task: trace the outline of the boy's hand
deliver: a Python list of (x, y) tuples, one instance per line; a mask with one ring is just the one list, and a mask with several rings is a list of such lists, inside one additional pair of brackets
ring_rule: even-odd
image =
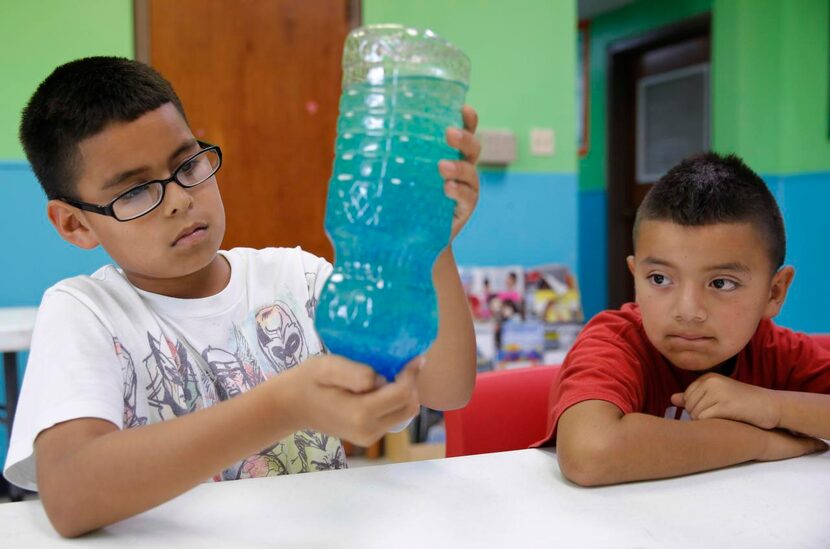
[(766, 432), (766, 445), (762, 454), (757, 459), (757, 461), (773, 461), (787, 459), (801, 456), (816, 452), (822, 452), (828, 450), (828, 445), (823, 441), (816, 438), (794, 434), (784, 430), (776, 429)]
[(295, 378), (288, 386), (292, 387), (286, 408), (293, 417), (292, 423), (299, 429), (312, 429), (339, 437), (361, 446), (369, 446), (394, 427), (409, 420), (418, 413), (420, 405), (416, 384), (417, 374), (423, 362), (423, 358), (419, 357), (410, 362), (397, 376), (395, 382), (388, 384), (368, 366), (334, 355), (322, 355), (311, 358), (295, 368), (285, 372), (278, 377), (290, 376)]
[(459, 150), (463, 158), (457, 161), (441, 160), (438, 165), (439, 171), (445, 180), (445, 194), (456, 202), (450, 240), (454, 239), (469, 219), (477, 203), (479, 195), (479, 176), (475, 167), (481, 150), (481, 144), (474, 135), (478, 122), (478, 115), (472, 107), (465, 105), (462, 109), (462, 114), (464, 129), (450, 128), (446, 129), (446, 141), (450, 146)]
[(671, 402), (676, 406), (685, 408), (693, 420), (702, 419), (719, 418), (745, 422), (763, 429), (773, 429), (779, 426), (781, 415), (781, 406), (775, 391), (741, 382), (715, 373), (708, 373), (691, 383), (685, 392), (672, 395)]

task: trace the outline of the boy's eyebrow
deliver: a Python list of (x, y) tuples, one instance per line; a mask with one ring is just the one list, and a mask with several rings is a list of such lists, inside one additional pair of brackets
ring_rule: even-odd
[[(706, 271), (734, 271), (747, 273), (751, 271), (748, 266), (740, 262), (737, 261), (733, 262), (729, 262), (710, 266), (706, 268)], [(672, 263), (662, 259), (649, 256), (640, 261), (643, 263), (654, 265), (670, 267), (675, 267)]]
[(640, 262), (649, 264), (669, 267), (673, 267), (674, 265), (668, 261), (653, 257), (647, 256)]
[[(101, 190), (105, 190), (118, 185), (129, 179), (150, 169), (146, 166), (138, 168), (125, 171), (114, 176), (105, 182)], [(197, 142), (195, 138), (192, 138), (183, 143), (169, 156), (169, 162), (172, 162), (173, 160), (184, 152), (193, 147)]]
[(720, 264), (711, 266), (707, 268), (707, 271), (722, 271), (726, 270), (731, 271), (746, 272), (750, 272), (749, 267), (744, 264), (740, 262), (730, 262), (728, 263)]
[(146, 171), (149, 168), (143, 167), (126, 171), (116, 175), (104, 183), (102, 190), (106, 190), (112, 187), (114, 187), (135, 176)]

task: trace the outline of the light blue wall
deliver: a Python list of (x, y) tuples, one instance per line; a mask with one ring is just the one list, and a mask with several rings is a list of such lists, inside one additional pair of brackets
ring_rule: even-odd
[[(585, 318), (588, 319), (607, 308), (607, 294), (609, 270), (607, 263), (607, 192), (603, 189), (581, 189), (578, 194), (578, 206), (579, 210), (578, 269)], [(613, 269), (614, 273), (624, 272), (619, 269)]]
[(61, 279), (79, 274), (88, 274), (111, 260), (101, 248), (91, 251), (80, 250), (61, 239), (46, 217), (46, 198), (27, 162), (0, 162), (0, 203), (2, 210), (0, 217), (0, 234), (3, 240), (4, 269), (0, 273), (0, 306), (33, 306), (38, 304), (45, 290)]
[(454, 244), (457, 262), (461, 265), (502, 265), (515, 264), (531, 266), (547, 263), (563, 263), (573, 268), (577, 263), (577, 178), (575, 174), (506, 172), (486, 171), (481, 174), (481, 190), (479, 204), (471, 219)]
[(769, 176), (764, 177), (776, 197), (783, 214), (787, 236), (787, 252), (786, 263), (795, 266), (796, 275), (783, 310), (775, 320), (779, 324), (796, 330), (814, 333), (830, 333), (830, 295), (828, 291), (828, 275), (830, 271), (830, 257), (827, 242), (830, 237), (830, 215), (827, 210), (830, 203), (830, 172)]

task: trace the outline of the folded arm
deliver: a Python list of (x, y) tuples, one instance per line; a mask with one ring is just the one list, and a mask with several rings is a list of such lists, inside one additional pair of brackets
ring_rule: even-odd
[(719, 418), (745, 422), (766, 429), (781, 428), (819, 438), (830, 439), (830, 395), (804, 392), (775, 390), (744, 383), (718, 374), (708, 373), (689, 385), (685, 392), (673, 395), (671, 400), (674, 404), (685, 408), (693, 419), (706, 419)]
[(557, 452), (561, 469), (564, 475), (575, 483), (586, 486), (602, 485), (641, 480), (671, 477), (720, 468), (752, 460), (774, 460), (794, 457), (827, 448), (822, 442), (812, 438), (795, 436), (780, 430), (766, 430), (741, 422), (724, 419), (708, 419), (693, 421), (670, 420), (640, 413), (625, 414), (616, 406), (606, 401), (590, 400), (572, 406), (563, 413), (559, 421), (557, 436)]
[(824, 439), (830, 439), (830, 395), (787, 391), (777, 391), (776, 396), (780, 404), (780, 419), (777, 427)]

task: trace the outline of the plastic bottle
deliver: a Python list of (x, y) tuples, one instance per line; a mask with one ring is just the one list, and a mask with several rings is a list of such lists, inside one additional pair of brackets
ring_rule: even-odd
[(394, 25), (378, 25), (358, 28), (347, 36), (343, 56), (343, 82), (333, 172), (328, 191), (325, 228), (335, 250), (335, 268), (324, 288), (316, 314), (316, 329), (329, 351), (368, 364), (389, 380), (410, 360), (427, 349), (437, 335), (437, 301), (432, 282), (432, 267), (439, 253), (449, 242), (454, 204), (443, 192), (444, 181), (436, 166), (441, 159), (458, 158), (458, 151), (445, 144), (445, 128), (462, 126), (461, 110), (469, 81), (469, 60), (461, 51), (432, 32)]

